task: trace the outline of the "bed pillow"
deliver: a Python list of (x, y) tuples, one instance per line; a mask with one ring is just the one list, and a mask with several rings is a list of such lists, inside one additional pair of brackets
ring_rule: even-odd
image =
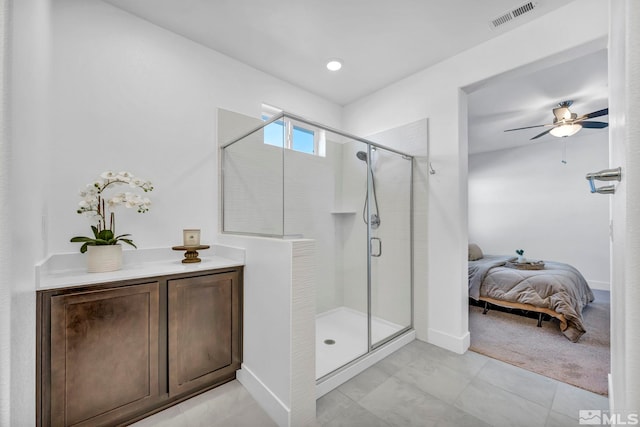
[(471, 243), (470, 243), (468, 247), (468, 260), (471, 261), (479, 260), (479, 259), (483, 258), (483, 254), (480, 248), (477, 244)]

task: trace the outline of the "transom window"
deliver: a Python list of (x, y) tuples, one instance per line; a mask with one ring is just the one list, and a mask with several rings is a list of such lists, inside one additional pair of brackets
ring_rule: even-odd
[[(296, 123), (294, 120), (285, 116), (281, 119), (271, 123), (264, 128), (264, 143), (267, 144), (313, 155), (324, 156), (322, 132), (310, 126)], [(266, 121), (270, 120), (275, 114), (279, 114), (281, 111), (268, 106), (263, 105), (263, 110), (262, 119)]]

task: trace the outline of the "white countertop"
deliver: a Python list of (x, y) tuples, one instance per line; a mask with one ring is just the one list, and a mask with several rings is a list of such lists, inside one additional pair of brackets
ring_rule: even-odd
[(88, 273), (86, 267), (86, 255), (78, 253), (54, 254), (36, 265), (36, 290), (45, 290), (110, 282), (156, 276), (191, 272), (240, 266), (244, 265), (244, 249), (220, 245), (211, 245), (211, 249), (199, 251), (200, 263), (181, 263), (185, 252), (172, 250), (168, 248), (129, 250), (123, 251), (123, 265), (121, 270), (102, 273)]

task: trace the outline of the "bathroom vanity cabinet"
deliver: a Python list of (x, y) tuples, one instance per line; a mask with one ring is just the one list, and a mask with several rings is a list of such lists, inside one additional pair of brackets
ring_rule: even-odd
[(88, 426), (125, 425), (235, 378), (235, 371), (240, 368), (242, 353), (242, 266), (151, 277), (59, 289), (37, 291), (37, 426)]

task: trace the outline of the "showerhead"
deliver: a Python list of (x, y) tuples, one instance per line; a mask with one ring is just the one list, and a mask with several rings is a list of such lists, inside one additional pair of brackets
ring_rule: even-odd
[(358, 151), (356, 155), (358, 159), (363, 161), (366, 162), (367, 162), (367, 153), (363, 151)]

